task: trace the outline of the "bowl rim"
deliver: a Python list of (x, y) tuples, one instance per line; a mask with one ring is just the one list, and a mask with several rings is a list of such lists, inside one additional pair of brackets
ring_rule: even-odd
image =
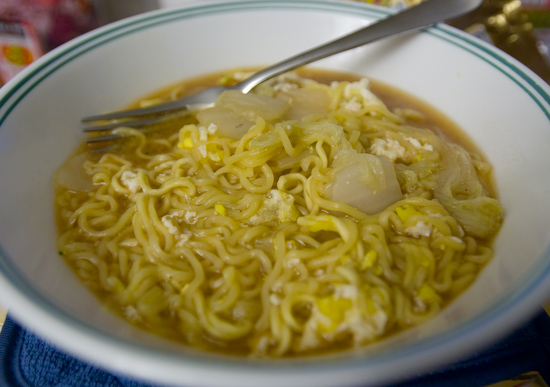
[[(550, 292), (550, 284), (543, 281), (550, 277), (550, 245), (547, 245), (538, 262), (517, 286), (504, 295), (490, 308), (450, 330), (398, 349), (369, 354), (368, 360), (362, 357), (347, 357), (331, 359), (331, 363), (306, 361), (297, 368), (294, 360), (272, 361), (245, 361), (241, 358), (178, 354), (178, 361), (171, 353), (154, 349), (110, 335), (79, 320), (49, 301), (28, 284), (11, 263), (5, 251), (0, 245), (0, 288), (15, 318), (27, 327), (75, 356), (81, 356), (74, 343), (104, 351), (110, 349), (110, 356), (96, 355), (83, 359), (115, 371), (129, 371), (114, 359), (118, 356), (133, 355), (137, 373), (134, 377), (147, 377), (145, 364), (139, 364), (139, 360), (154, 357), (166, 363), (168, 367), (183, 367), (180, 361), (185, 361), (187, 369), (200, 369), (224, 377), (229, 375), (238, 376), (240, 383), (253, 382), (254, 375), (269, 375), (280, 381), (313, 374), (337, 372), (358, 377), (374, 367), (382, 367), (381, 372), (390, 372), (397, 363), (410, 361), (410, 366), (404, 365), (409, 375), (449, 363), (490, 344), (511, 331), (536, 313)], [(162, 9), (133, 17), (107, 25), (73, 40), (48, 53), (20, 73), (0, 89), (0, 128), (10, 113), (32, 88), (65, 64), (108, 41), (156, 25), (217, 12), (237, 12), (243, 9), (302, 9), (324, 10), (347, 14), (360, 15), (372, 19), (380, 18), (392, 12), (386, 8), (353, 2), (305, 0), (252, 0), (246, 1), (211, 3), (201, 5), (193, 4), (175, 9)], [(432, 34), (481, 58), (506, 75), (524, 90), (550, 119), (550, 87), (523, 64), (485, 42), (451, 27), (438, 24), (422, 32)], [(421, 360), (437, 354), (437, 360), (428, 366), (421, 367)], [(441, 355), (436, 350), (443, 346), (452, 346), (455, 352)], [(51, 332), (51, 327), (64, 331), (63, 338)], [(381, 373), (372, 373), (374, 383)], [(244, 379), (243, 371), (247, 372), (249, 379)], [(165, 382), (172, 383), (176, 381), (168, 378)], [(202, 384), (203, 380), (190, 380)]]

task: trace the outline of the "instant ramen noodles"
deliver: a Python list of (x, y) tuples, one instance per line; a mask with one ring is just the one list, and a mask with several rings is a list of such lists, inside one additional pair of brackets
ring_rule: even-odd
[[(370, 90), (370, 80), (357, 78), (323, 83), (292, 73), (261, 85), (248, 95), (229, 90), (220, 96), (214, 107), (187, 113), (150, 130), (121, 127), (113, 131), (125, 139), (110, 151), (94, 153), (82, 147), (56, 174), (56, 206), (59, 228), (58, 251), (88, 288), (132, 324), (193, 347), (234, 354), (267, 357), (292, 356), (362, 346), (432, 318), (471, 283), (492, 256), (491, 241), (501, 225), (503, 211), (491, 187), (491, 167), (479, 154), (449, 139), (450, 134), (422, 126), (427, 122), (423, 114), (406, 106), (390, 108)], [(234, 72), (219, 79), (227, 84), (244, 75)], [(170, 91), (171, 99), (187, 92), (180, 87)], [(162, 97), (146, 99), (141, 104), (158, 103)]]

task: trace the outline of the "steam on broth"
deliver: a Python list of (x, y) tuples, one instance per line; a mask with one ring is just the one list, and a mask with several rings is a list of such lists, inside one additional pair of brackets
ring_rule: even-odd
[[(122, 126), (114, 131), (126, 137), (119, 147), (105, 153), (93, 154), (83, 144), (58, 171), (55, 178), (59, 252), (87, 287), (110, 308), (138, 327), (200, 349), (263, 357), (295, 356), (362, 346), (433, 318), (473, 281), (492, 256), (491, 241), (501, 225), (503, 213), (492, 186), (490, 164), (448, 120), (424, 104), (389, 87), (350, 74), (307, 70), (291, 73), (261, 85), (247, 95), (232, 91), (222, 94), (213, 108), (182, 115), (152, 130), (141, 131)], [(141, 100), (144, 105), (192, 93), (215, 83), (232, 83), (247, 74), (235, 71), (190, 80)]]

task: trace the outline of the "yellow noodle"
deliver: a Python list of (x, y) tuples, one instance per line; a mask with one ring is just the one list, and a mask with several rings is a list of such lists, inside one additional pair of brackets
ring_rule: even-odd
[[(365, 80), (324, 85), (290, 74), (258, 86), (256, 92), (273, 100), (273, 105), (252, 109), (254, 98), (231, 113), (235, 122), (245, 122), (250, 129), (236, 139), (218, 134), (225, 122), (206, 123), (194, 112), (176, 120), (172, 129), (148, 132), (122, 127), (114, 131), (129, 138), (119, 150), (99, 155), (86, 154), (82, 169), (92, 188), (81, 192), (59, 183), (55, 200), (60, 231), (56, 247), (83, 282), (134, 325), (202, 349), (268, 357), (277, 357), (361, 346), (431, 319), (472, 282), (493, 256), (490, 242), (503, 215), (489, 194), (491, 166), (478, 155), (452, 144), (432, 131), (408, 125), (407, 118), (418, 119), (422, 115), (405, 107), (394, 113), (366, 88)], [(376, 212), (366, 212), (344, 198), (333, 198), (328, 188), (343, 169), (361, 164), (363, 154), (390, 159), (402, 195)], [(297, 119), (285, 119), (290, 104), (279, 111), (270, 109), (295, 99), (284, 90), (287, 83), (306, 93), (312, 90), (326, 94), (329, 106)], [(367, 179), (366, 168), (358, 178), (385, 183), (376, 188), (365, 185), (364, 190), (386, 189), (386, 170), (376, 170), (377, 177)], [(485, 224), (498, 224), (487, 232), (467, 223), (479, 219)], [(491, 211), (476, 208), (465, 214), (478, 197)], [(492, 220), (479, 218), (484, 213), (496, 214)], [(181, 96), (181, 90), (173, 90), (172, 97)], [(348, 196), (362, 195), (354, 190)]]

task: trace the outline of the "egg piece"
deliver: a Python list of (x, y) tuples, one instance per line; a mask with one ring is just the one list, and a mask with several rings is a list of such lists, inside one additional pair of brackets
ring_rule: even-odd
[(296, 221), (299, 214), (294, 204), (294, 196), (288, 193), (275, 189), (273, 189), (265, 195), (265, 199), (262, 205), (256, 214), (251, 217), (248, 221), (249, 224), (255, 225), (267, 222), (276, 221), (280, 223), (291, 222)]

